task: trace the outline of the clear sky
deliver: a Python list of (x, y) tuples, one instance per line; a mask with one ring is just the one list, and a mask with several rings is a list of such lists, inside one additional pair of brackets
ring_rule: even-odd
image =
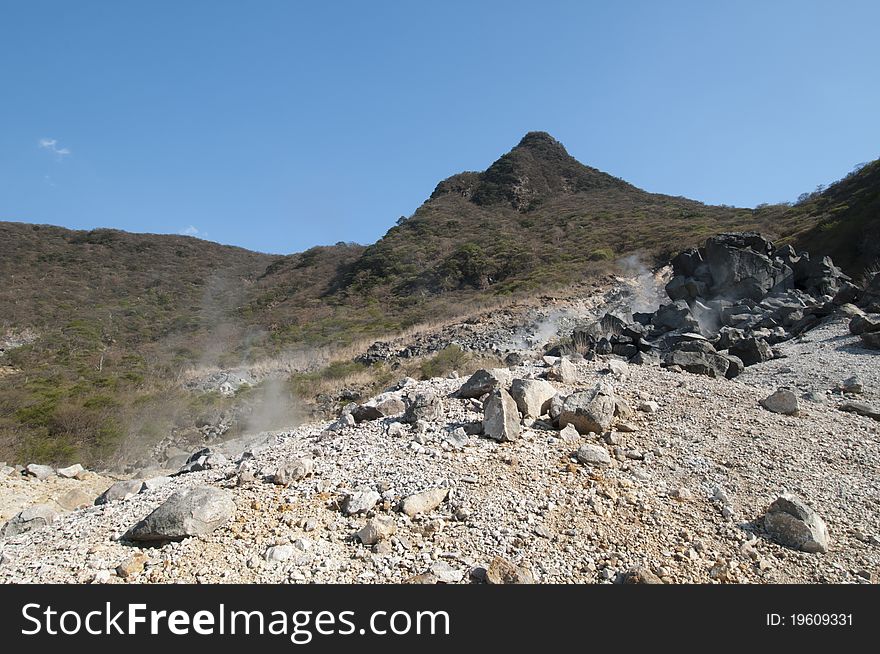
[(377, 239), (402, 215), (410, 215), (442, 179), (461, 170), (482, 170), (531, 130), (550, 131), (577, 159), (652, 191), (741, 206), (787, 200), (845, 175), (857, 164), (880, 156), (880, 1), (553, 1), (333, 2), (185, 0), (91, 1), (0, 0), (0, 220), (48, 223), (75, 228), (114, 227), (132, 231), (196, 234), (207, 239), (282, 254), (341, 240), (368, 243)]

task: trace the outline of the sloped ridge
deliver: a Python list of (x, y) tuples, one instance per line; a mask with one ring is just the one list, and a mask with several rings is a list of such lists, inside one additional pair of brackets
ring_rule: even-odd
[(619, 179), (579, 162), (568, 153), (562, 144), (546, 132), (529, 132), (521, 140), (517, 146), (497, 160), (483, 173), (468, 172), (455, 175), (440, 183), (431, 196), (432, 200), (451, 194), (461, 196), (480, 206), (509, 205), (519, 211), (527, 211), (535, 208), (545, 200), (554, 196), (612, 189), (639, 191), (635, 187)]

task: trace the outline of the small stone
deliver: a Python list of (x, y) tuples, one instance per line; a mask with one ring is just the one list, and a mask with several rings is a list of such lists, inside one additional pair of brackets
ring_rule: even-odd
[(125, 501), (138, 494), (141, 490), (143, 486), (143, 481), (139, 479), (133, 479), (118, 481), (112, 485), (95, 500), (95, 504), (106, 504), (112, 501)]
[(55, 475), (55, 470), (50, 466), (38, 464), (29, 464), (25, 468), (27, 475), (35, 477), (40, 480), (43, 480)]
[(371, 491), (360, 491), (350, 494), (345, 500), (342, 507), (343, 512), (348, 515), (352, 515), (360, 513), (365, 513), (371, 510), (381, 498), (378, 492), (370, 490)]
[(141, 492), (151, 491), (166, 485), (172, 481), (172, 478), (167, 476), (160, 476), (144, 480), (142, 486)]
[(576, 428), (572, 424), (568, 424), (560, 430), (559, 434), (562, 439), (567, 442), (575, 442), (580, 439), (580, 435)]
[(782, 494), (769, 507), (764, 518), (764, 526), (773, 539), (783, 545), (811, 553), (827, 553), (829, 542), (827, 527), (822, 519), (808, 506), (800, 499), (790, 494)]
[(143, 552), (138, 552), (128, 558), (117, 566), (116, 571), (117, 577), (126, 578), (137, 575), (143, 571), (148, 560), (148, 558)]
[(464, 577), (464, 572), (453, 567), (444, 561), (437, 561), (430, 567), (430, 572), (436, 579), (438, 583), (452, 584), (459, 583)]
[(79, 464), (75, 464), (64, 468), (60, 468), (56, 471), (59, 477), (68, 479), (77, 478), (84, 470), (83, 466)]
[(655, 413), (659, 411), (659, 406), (657, 402), (653, 401), (645, 401), (639, 404), (638, 410), (647, 413)]
[(424, 491), (423, 492), (411, 495), (404, 499), (401, 505), (401, 511), (411, 518), (421, 513), (429, 512), (436, 508), (445, 500), (449, 493), (449, 489), (440, 487)]
[(584, 444), (578, 448), (576, 455), (577, 459), (583, 464), (596, 465), (606, 465), (611, 463), (611, 458), (608, 452), (605, 448), (598, 445), (590, 444)]
[(273, 482), (278, 485), (287, 486), (296, 481), (299, 481), (314, 473), (314, 463), (313, 459), (304, 457), (294, 457), (280, 464), (273, 477)]
[(264, 557), (267, 562), (282, 562), (288, 560), (296, 553), (297, 549), (292, 545), (276, 545), (268, 548), (265, 553)]
[(383, 518), (377, 517), (369, 520), (364, 527), (357, 532), (358, 537), (364, 545), (374, 545), (379, 542), (391, 538), (396, 532), (396, 526), (393, 518), (387, 517)]
[(535, 580), (531, 571), (525, 567), (519, 566), (502, 557), (495, 557), (486, 570), (485, 575), (485, 579), (486, 583), (494, 585), (511, 584), (534, 584)]
[(636, 566), (626, 571), (623, 576), (623, 584), (662, 584), (663, 582), (660, 578), (644, 566)]
[(50, 504), (37, 504), (21, 511), (9, 520), (0, 531), (0, 536), (7, 537), (11, 537), (35, 530), (40, 529), (53, 523), (57, 516), (55, 509)]
[(55, 501), (60, 507), (67, 511), (72, 511), (90, 506), (94, 504), (94, 499), (92, 495), (79, 488), (74, 488), (67, 492)]
[(790, 390), (781, 388), (760, 402), (763, 407), (771, 412), (789, 415), (796, 415), (799, 411), (799, 404), (797, 395)]

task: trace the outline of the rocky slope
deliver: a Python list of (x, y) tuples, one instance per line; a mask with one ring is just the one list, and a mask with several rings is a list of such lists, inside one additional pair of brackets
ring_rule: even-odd
[[(681, 365), (658, 356), (639, 365), (593, 347), (555, 357), (525, 346), (508, 368), (478, 372), (470, 378), (405, 379), (373, 400), (349, 406), (334, 423), (311, 424), (194, 454), (180, 471), (143, 472), (136, 481), (116, 486), (97, 504), (65, 513), (46, 505), (8, 523), (0, 540), (0, 580), (7, 582), (384, 582), (463, 583), (479, 582), (606, 583), (616, 582), (867, 583), (880, 573), (879, 383), (875, 350), (860, 334), (854, 317), (878, 309), (871, 291), (860, 291), (861, 308), (813, 295), (816, 321), (802, 332), (774, 343), (770, 358), (745, 366), (738, 376), (690, 374)], [(45, 480), (5, 467), (0, 490), (10, 510), (49, 497), (59, 481), (42, 469)], [(589, 327), (609, 305), (596, 305), (584, 316), (571, 298), (558, 308), (571, 312), (558, 341), (564, 344), (576, 331), (578, 315)], [(689, 323), (645, 340), (662, 353), (677, 352)], [(762, 308), (763, 297), (754, 307), (752, 331), (779, 307)], [(627, 295), (624, 288), (608, 288), (605, 297), (616, 301)], [(521, 332), (533, 330), (535, 314), (527, 311)], [(701, 338), (718, 346), (719, 333)]]

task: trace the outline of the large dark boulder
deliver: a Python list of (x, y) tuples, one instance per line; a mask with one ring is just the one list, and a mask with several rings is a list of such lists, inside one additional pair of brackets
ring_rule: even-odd
[(771, 244), (757, 234), (748, 233), (744, 234), (724, 234), (707, 239), (705, 258), (712, 276), (712, 285), (710, 292), (713, 296), (734, 299), (749, 298), (758, 302), (771, 292), (780, 292), (794, 287), (794, 274), (791, 268), (781, 260), (770, 258)]
[(729, 354), (738, 357), (746, 367), (769, 360), (773, 358), (772, 350), (770, 346), (764, 339), (754, 337), (750, 337), (741, 340), (729, 347)]
[(676, 365), (688, 372), (695, 374), (700, 374), (715, 378), (725, 378), (730, 362), (726, 357), (715, 353), (695, 351), (676, 350), (665, 355), (663, 361), (665, 366)]

